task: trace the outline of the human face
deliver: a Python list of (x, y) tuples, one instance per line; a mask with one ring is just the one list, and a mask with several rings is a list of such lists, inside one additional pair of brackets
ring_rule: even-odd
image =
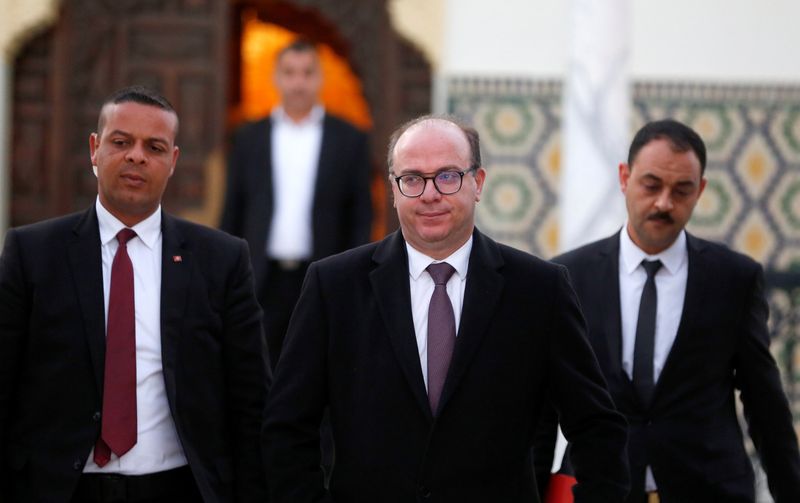
[(461, 190), (451, 195), (440, 195), (430, 179), (421, 196), (412, 199), (401, 194), (393, 177), (411, 173), (426, 176), (432, 176), (439, 172), (448, 170), (467, 171), (470, 167), (470, 149), (465, 135), (456, 125), (442, 120), (433, 119), (412, 126), (399, 138), (395, 146), (393, 162), (393, 173), (390, 177), (395, 206), (403, 235), (406, 241), (417, 250), (437, 260), (444, 259), (464, 244), (473, 233), (475, 204), (479, 201), (486, 172), (481, 168), (464, 174)]
[(322, 79), (317, 55), (312, 51), (290, 51), (282, 55), (277, 62), (275, 74), (275, 83), (281, 96), (282, 105), (288, 116), (295, 120), (299, 120), (307, 116), (317, 101)]
[(625, 196), (628, 215), (627, 231), (633, 242), (641, 249), (651, 255), (663, 251), (674, 242), (687, 223), (697, 202), (705, 187), (707, 181), (702, 177), (700, 163), (695, 153), (690, 149), (683, 152), (676, 152), (669, 139), (655, 139), (646, 144), (635, 157), (631, 167), (624, 163), (619, 166), (619, 179), (621, 188)]
[(104, 117), (102, 130), (90, 135), (89, 142), (92, 164), (97, 167), (98, 193), (100, 201), (106, 209), (127, 226), (132, 226), (148, 217), (157, 209), (169, 179), (173, 173), (179, 153), (178, 147), (174, 145), (177, 118), (175, 114), (157, 107), (133, 102), (105, 105), (101, 113)]

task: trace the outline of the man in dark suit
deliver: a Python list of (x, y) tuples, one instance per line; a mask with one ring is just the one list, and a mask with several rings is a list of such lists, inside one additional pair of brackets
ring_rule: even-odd
[[(707, 151), (697, 132), (674, 120), (663, 120), (647, 124), (634, 136), (627, 162), (619, 166), (619, 179), (628, 210), (628, 224), (617, 234), (553, 259), (568, 267), (587, 321), (589, 337), (618, 409), (626, 415), (630, 425), (628, 450), (632, 481), (629, 503), (659, 500), (664, 503), (719, 502), (754, 502), (754, 472), (745, 450), (735, 407), (735, 391), (739, 389), (752, 439), (760, 455), (774, 500), (779, 503), (800, 502), (800, 459), (789, 407), (781, 386), (778, 370), (768, 348), (767, 311), (761, 266), (749, 258), (687, 233), (684, 228), (706, 183), (703, 176)], [(546, 447), (535, 451), (546, 456)]]
[[(403, 126), (392, 137), (389, 152), (390, 178), (401, 229), (383, 240), (311, 264), (292, 320), (267, 407), (263, 440), (274, 502), (298, 503), (316, 501), (367, 502), (435, 501), (440, 502), (536, 502), (536, 485), (531, 468), (530, 448), (542, 405), (553, 395), (564, 422), (564, 432), (574, 442), (573, 457), (579, 482), (578, 502), (620, 502), (627, 491), (627, 468), (624, 461), (625, 424), (613, 406), (585, 336), (582, 315), (564, 269), (497, 243), (474, 228), (474, 212), (487, 172), (481, 167), (478, 133), (447, 118), (423, 117)], [(330, 421), (337, 454), (328, 492), (324, 489), (320, 470), (318, 426), (324, 407), (330, 406)]]
[(160, 201), (177, 160), (177, 114), (164, 98), (143, 87), (120, 89), (103, 104), (97, 130), (88, 140), (98, 184), (98, 200), (86, 211), (8, 231), (0, 266), (0, 500), (12, 502), (174, 502), (218, 502), (265, 501), (266, 487), (258, 442), (269, 377), (260, 309), (255, 296), (247, 244), (226, 234), (172, 217), (161, 210)]
[(253, 261), (256, 289), (264, 311), (266, 332), (273, 366), (280, 354), (285, 332), (309, 262), (369, 242), (372, 212), (369, 186), (370, 170), (366, 135), (345, 122), (325, 112), (317, 100), (322, 78), (319, 60), (314, 44), (301, 39), (282, 49), (276, 60), (275, 83), (281, 97), (281, 103), (266, 119), (243, 126), (235, 136), (229, 157), (227, 191), (220, 229), (247, 240)]

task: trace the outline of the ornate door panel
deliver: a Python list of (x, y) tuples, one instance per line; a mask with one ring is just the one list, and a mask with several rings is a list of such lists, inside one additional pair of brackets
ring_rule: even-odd
[(205, 186), (205, 164), (211, 153), (220, 148), (223, 136), (226, 94), (228, 2), (213, 0), (64, 0), (57, 24), (28, 44), (18, 56), (15, 65), (14, 85), (11, 225), (18, 225), (85, 208), (96, 196), (96, 183), (90, 167), (87, 135), (95, 130), (99, 105), (106, 96), (118, 88), (131, 84), (148, 84), (161, 91), (173, 104), (182, 118), (178, 141), (181, 151), (178, 167), (167, 191), (165, 206), (171, 211), (181, 213), (202, 206)]

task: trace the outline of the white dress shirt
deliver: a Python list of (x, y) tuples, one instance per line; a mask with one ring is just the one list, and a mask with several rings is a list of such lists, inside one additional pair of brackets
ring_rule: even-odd
[[(167, 399), (162, 367), (160, 330), (162, 237), (161, 226), (161, 210), (160, 206), (153, 214), (132, 228), (138, 234), (127, 243), (127, 250), (133, 266), (134, 276), (135, 327), (136, 349), (137, 444), (120, 458), (112, 453), (110, 462), (101, 468), (94, 462), (92, 449), (83, 472), (109, 472), (130, 475), (137, 475), (158, 472), (186, 465), (187, 461), (180, 443)], [(105, 316), (107, 321), (112, 263), (119, 245), (115, 235), (126, 226), (103, 207), (98, 198), (96, 204), (101, 246)]]
[[(654, 372), (654, 383), (657, 383), (675, 339), (681, 319), (685, 297), (688, 274), (688, 254), (685, 231), (681, 232), (676, 240), (670, 247), (655, 255), (649, 255), (635, 245), (628, 234), (627, 225), (620, 233), (619, 276), (621, 316), (622, 330), (622, 366), (627, 375), (632, 379), (634, 351), (639, 305), (647, 274), (641, 264), (642, 260), (661, 260), (662, 266), (655, 275), (657, 302), (653, 368)], [(646, 471), (646, 491), (656, 491), (656, 484), (649, 466)]]
[(311, 257), (313, 248), (312, 221), (314, 195), (323, 131), (324, 108), (316, 105), (305, 119), (295, 123), (280, 106), (274, 109), (271, 115), (272, 120), (271, 137), (273, 197), (273, 211), (270, 235), (267, 240), (267, 256), (273, 259), (294, 260), (305, 260)]
[(472, 236), (465, 244), (448, 257), (440, 261), (432, 258), (418, 251), (406, 242), (409, 265), (409, 275), (412, 313), (421, 367), (426, 389), (428, 384), (427, 361), (427, 332), (429, 304), (435, 288), (434, 281), (426, 269), (431, 263), (447, 262), (456, 270), (448, 281), (446, 287), (454, 312), (456, 333), (458, 334), (469, 260), (472, 246)]

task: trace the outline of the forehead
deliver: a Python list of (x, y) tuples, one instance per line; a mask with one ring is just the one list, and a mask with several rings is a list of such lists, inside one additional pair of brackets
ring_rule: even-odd
[(445, 167), (457, 167), (463, 169), (468, 169), (470, 157), (469, 145), (465, 133), (457, 126), (449, 122), (435, 119), (412, 126), (400, 136), (396, 144), (394, 154), (395, 167), (399, 170), (435, 170)]
[(177, 116), (173, 113), (155, 106), (131, 102), (106, 104), (101, 111), (101, 121), (104, 130), (98, 132), (102, 134), (105, 131), (121, 131), (134, 136), (149, 137), (162, 137), (170, 141), (174, 140), (177, 123)]
[(701, 175), (700, 161), (694, 151), (690, 148), (683, 151), (677, 149), (670, 139), (664, 138), (657, 138), (644, 145), (633, 160), (632, 167), (632, 172), (640, 176), (653, 175), (664, 177), (699, 179)]
[(301, 66), (306, 67), (308, 66), (317, 67), (317, 55), (312, 51), (305, 51), (289, 50), (280, 56), (277, 63), (278, 68), (285, 68)]

